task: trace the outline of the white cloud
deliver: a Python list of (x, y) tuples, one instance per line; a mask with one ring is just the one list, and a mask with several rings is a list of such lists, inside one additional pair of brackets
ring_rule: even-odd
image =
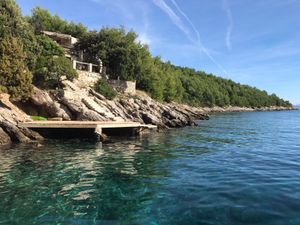
[(223, 8), (226, 14), (228, 21), (228, 25), (225, 40), (226, 46), (230, 51), (232, 48), (231, 38), (232, 34), (233, 28), (234, 23), (230, 6), (228, 0), (223, 0)]

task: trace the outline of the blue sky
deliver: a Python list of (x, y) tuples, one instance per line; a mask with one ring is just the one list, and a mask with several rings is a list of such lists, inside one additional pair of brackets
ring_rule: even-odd
[(118, 26), (123, 25), (127, 30), (132, 29), (138, 33), (141, 41), (148, 44), (153, 55), (160, 55), (163, 60), (170, 60), (174, 65), (187, 66), (259, 88), (278, 95), (296, 104), (300, 104), (300, 0), (75, 0), (62, 0), (58, 1), (48, 0), (17, 0), (24, 14), (28, 15), (33, 7), (38, 6), (44, 7), (52, 13), (56, 13), (65, 19), (83, 23), (91, 29), (99, 29), (103, 26)]

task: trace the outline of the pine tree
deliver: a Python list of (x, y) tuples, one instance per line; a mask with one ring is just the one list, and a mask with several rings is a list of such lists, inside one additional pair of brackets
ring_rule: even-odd
[(17, 4), (15, 0), (1, 0), (0, 3), (0, 41), (5, 37), (14, 37), (19, 39), (23, 45), (23, 51), (26, 53), (25, 62), (29, 69), (33, 69), (37, 60), (37, 56), (40, 52), (40, 48), (36, 40), (32, 26), (30, 25), (22, 15), (21, 11)]
[(25, 54), (23, 50), (22, 45), (19, 39), (12, 37), (4, 37), (0, 42), (0, 90), (4, 91), (11, 95), (11, 97), (16, 98), (25, 98), (29, 97), (32, 91), (32, 74), (24, 63), (25, 58)]

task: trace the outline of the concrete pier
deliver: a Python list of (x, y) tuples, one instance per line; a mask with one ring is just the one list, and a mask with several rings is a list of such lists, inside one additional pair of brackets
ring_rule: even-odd
[(116, 135), (121, 136), (126, 136), (139, 135), (144, 129), (156, 130), (158, 126), (151, 125), (147, 125), (136, 122), (117, 122), (113, 121), (109, 122), (97, 121), (33, 121), (27, 122), (19, 123), (19, 127), (29, 128), (38, 132), (43, 136), (52, 138), (59, 138), (86, 137), (92, 137), (94, 136), (102, 140), (104, 136), (112, 136)]

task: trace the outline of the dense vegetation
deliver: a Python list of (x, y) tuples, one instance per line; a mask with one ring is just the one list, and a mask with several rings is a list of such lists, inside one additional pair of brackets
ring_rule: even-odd
[(20, 40), (14, 37), (5, 37), (1, 40), (0, 45), (0, 90), (7, 92), (13, 97), (18, 97), (22, 98), (30, 95), (32, 90), (31, 83), (32, 79), (32, 75), (29, 70), (24, 63), (25, 55)]
[(107, 81), (106, 79), (99, 79), (97, 83), (94, 86), (95, 91), (101, 94), (107, 98), (107, 99), (111, 100), (117, 96), (117, 93)]
[(23, 17), (19, 8), (16, 4), (14, 0), (4, 0), (0, 2), (0, 87), (0, 91), (7, 92), (14, 98), (24, 99), (30, 96), (32, 92), (32, 84), (42, 87), (53, 88), (59, 84), (59, 77), (64, 75), (71, 79), (77, 76), (76, 71), (72, 69), (71, 63), (65, 58), (63, 49), (55, 42), (48, 38), (40, 35), (32, 24), (29, 23), (30, 19)]
[[(188, 68), (175, 66), (168, 62), (164, 62), (158, 57), (152, 57), (147, 46), (137, 41), (137, 34), (132, 31), (127, 32), (124, 28), (104, 28), (99, 31), (88, 31), (84, 25), (63, 20), (57, 15), (51, 15), (48, 11), (38, 7), (34, 9), (31, 17), (22, 17), (19, 9), (13, 0), (3, 0), (0, 4), (0, 48), (1, 54), (7, 58), (2, 57), (0, 61), (0, 90), (16, 95), (25, 96), (30, 93), (31, 77), (30, 73), (34, 74), (32, 82), (41, 87), (54, 88), (59, 86), (59, 76), (66, 75), (70, 80), (77, 75), (64, 57), (62, 49), (54, 42), (47, 38), (39, 35), (41, 30), (45, 30), (70, 34), (80, 39), (75, 49), (84, 51), (85, 61), (97, 63), (100, 57), (106, 67), (110, 78), (128, 80), (136, 80), (138, 89), (146, 91), (154, 98), (161, 101), (185, 103), (195, 106), (239, 106), (252, 107), (275, 106), (290, 106), (290, 103), (281, 99), (274, 94), (270, 95), (266, 92), (203, 72)], [(98, 83), (95, 87), (100, 92), (107, 92), (108, 86), (103, 83)], [(13, 54), (6, 49), (11, 47), (8, 42), (15, 47), (18, 54)], [(8, 65), (6, 61), (14, 61), (20, 70), (14, 69), (13, 65)]]
[(27, 18), (28, 22), (32, 25), (35, 30), (36, 33), (39, 33), (41, 31), (47, 31), (58, 32), (71, 35), (78, 38), (82, 36), (85, 33), (87, 33), (87, 28), (82, 24), (81, 23), (77, 24), (63, 20), (57, 15), (52, 16), (48, 11), (39, 7), (37, 7), (32, 10), (32, 16)]
[(73, 79), (77, 75), (75, 70), (72, 67), (69, 60), (64, 56), (64, 52), (63, 48), (49, 38), (45, 36), (40, 36), (40, 34), (37, 38), (37, 42), (41, 48), (41, 52), (40, 53), (34, 69), (33, 71), (34, 73), (33, 83), (38, 86), (44, 88), (55, 88), (60, 86), (60, 76), (64, 76), (69, 79)]
[(103, 28), (98, 32), (94, 31), (85, 33), (80, 39), (80, 41), (76, 48), (85, 52), (86, 60), (96, 63), (97, 59), (101, 58), (108, 69), (111, 78), (115, 79), (132, 80), (136, 80), (138, 88), (147, 92), (155, 99), (168, 102), (173, 101), (190, 104), (196, 106), (226, 106), (230, 105), (235, 106), (255, 107), (270, 106), (287, 106), (291, 104), (279, 98), (274, 94), (270, 96), (267, 92), (245, 85), (238, 84), (232, 81), (197, 71), (193, 69), (174, 66), (169, 62), (164, 62), (158, 57), (152, 57), (148, 50), (148, 46), (142, 44), (137, 41), (137, 35), (132, 31), (126, 32), (124, 28)]

